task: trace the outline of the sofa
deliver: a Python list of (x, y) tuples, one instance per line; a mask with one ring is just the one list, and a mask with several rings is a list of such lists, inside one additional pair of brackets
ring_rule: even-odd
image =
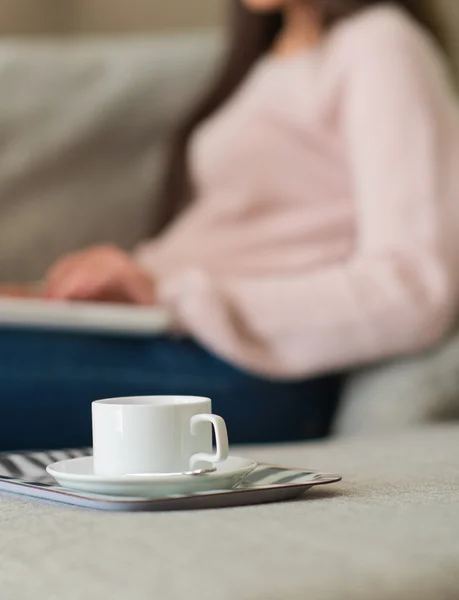
[[(101, 597), (117, 599), (206, 600), (370, 600), (456, 600), (459, 596), (459, 519), (457, 513), (459, 494), (459, 336), (455, 333), (437, 347), (420, 355), (372, 367), (351, 375), (345, 390), (332, 441), (234, 450), (261, 461), (342, 473), (342, 485), (314, 491), (297, 502), (217, 511), (152, 514), (106, 514), (60, 506), (0, 494), (0, 596), (2, 600), (76, 600)], [(193, 98), (198, 96), (217, 65), (222, 47), (218, 32), (205, 31), (178, 35), (72, 40), (2, 40), (0, 46), (0, 282), (39, 280), (55, 257), (86, 245), (111, 240), (128, 249), (154, 229), (157, 191), (167, 136)], [(453, 51), (452, 18), (440, 16)], [(438, 5), (456, 11), (456, 0), (439, 0)]]

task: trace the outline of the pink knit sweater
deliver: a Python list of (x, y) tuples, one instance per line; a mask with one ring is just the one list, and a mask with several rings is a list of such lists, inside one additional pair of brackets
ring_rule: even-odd
[(441, 339), (455, 319), (459, 295), (459, 113), (454, 92), (440, 53), (427, 35), (404, 13), (390, 5), (368, 10), (338, 26), (315, 50), (285, 58), (267, 57), (260, 62), (230, 101), (199, 129), (190, 147), (190, 163), (197, 192), (191, 207), (159, 238), (142, 245), (137, 254), (139, 262), (153, 273), (157, 281), (159, 302), (168, 307), (182, 329), (220, 356), (251, 371), (283, 378), (303, 377), (419, 350)]

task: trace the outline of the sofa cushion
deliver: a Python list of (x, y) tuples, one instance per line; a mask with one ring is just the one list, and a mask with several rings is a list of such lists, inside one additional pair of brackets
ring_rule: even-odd
[(145, 600), (236, 600), (444, 600), (457, 598), (459, 553), (457, 504), (459, 440), (459, 427), (441, 427), (370, 439), (236, 451), (262, 461), (343, 473), (343, 484), (308, 493), (302, 501), (234, 509), (176, 513), (114, 514), (78, 509), (0, 494), (0, 586), (2, 600), (75, 600), (98, 598)]
[(201, 91), (210, 75), (217, 55), (215, 35), (209, 34), (95, 41), (49, 42), (0, 41), (0, 217), (0, 280), (24, 280), (40, 278), (50, 263), (63, 253), (95, 242), (112, 241), (129, 248), (152, 231), (158, 181), (162, 166), (163, 140), (175, 124), (180, 114)]
[(362, 431), (369, 433), (400, 429), (430, 422), (459, 419), (459, 330), (444, 342), (428, 352), (363, 370), (348, 379), (334, 427), (334, 434), (342, 436), (354, 435)]

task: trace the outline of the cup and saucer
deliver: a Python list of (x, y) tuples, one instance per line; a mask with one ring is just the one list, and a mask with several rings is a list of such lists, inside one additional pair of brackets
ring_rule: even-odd
[[(226, 424), (222, 418), (212, 413), (210, 398), (178, 396), (147, 396), (105, 399), (92, 403), (93, 440), (93, 456), (74, 458), (58, 462), (48, 466), (47, 471), (62, 487), (80, 492), (151, 499), (213, 491), (234, 489), (257, 467), (257, 463), (252, 460), (230, 455)], [(213, 452), (213, 431), (215, 435), (216, 448)]]

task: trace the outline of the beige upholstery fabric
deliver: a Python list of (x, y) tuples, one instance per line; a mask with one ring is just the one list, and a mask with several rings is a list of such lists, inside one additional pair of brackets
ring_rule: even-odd
[(345, 481), (335, 488), (319, 490), (294, 503), (212, 511), (156, 514), (108, 514), (19, 499), (0, 495), (0, 597), (4, 600), (75, 600), (103, 598), (121, 600), (305, 600), (457, 600), (459, 587), (459, 524), (458, 509), (459, 469), (459, 429), (455, 426), (373, 439), (244, 451), (248, 455), (276, 463), (343, 473)]

